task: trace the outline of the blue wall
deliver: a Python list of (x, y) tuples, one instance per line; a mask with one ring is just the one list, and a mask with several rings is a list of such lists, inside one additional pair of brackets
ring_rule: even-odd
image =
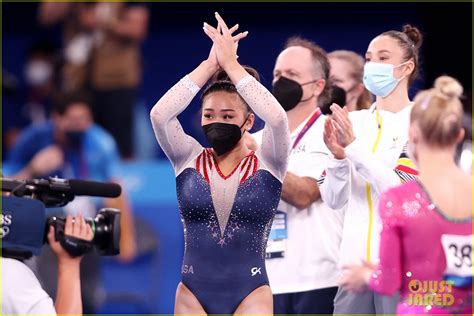
[[(156, 252), (140, 256), (138, 260), (129, 266), (122, 266), (111, 260), (105, 261), (103, 266), (105, 286), (108, 293), (131, 293), (142, 298), (148, 309), (138, 310), (142, 313), (172, 313), (176, 286), (180, 279), (180, 268), (184, 246), (181, 219), (180, 221), (176, 196), (174, 172), (168, 160), (158, 162), (148, 162), (124, 163), (121, 169), (123, 170), (122, 181), (132, 203), (135, 217), (139, 218), (141, 223), (135, 228), (139, 230), (144, 228), (140, 225), (148, 226), (155, 234), (157, 242)], [(103, 312), (123, 312), (123, 310), (118, 310), (115, 303)], [(141, 236), (140, 231), (136, 236)]]

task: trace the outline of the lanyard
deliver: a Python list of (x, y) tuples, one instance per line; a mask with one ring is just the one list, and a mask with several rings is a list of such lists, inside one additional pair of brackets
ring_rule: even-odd
[(376, 140), (372, 148), (372, 153), (374, 154), (378, 145), (378, 144), (380, 140), (382, 128), (382, 118), (379, 114), (379, 113), (377, 109), (375, 113), (376, 117), (376, 120), (378, 128), (378, 132)]
[[(367, 199), (369, 210), (369, 218), (367, 244), (367, 249), (366, 260), (370, 262), (371, 260), (371, 240), (373, 221), (373, 204), (370, 183), (366, 181), (366, 191)], [(378, 110), (375, 108), (375, 116), (378, 128), (378, 132), (377, 137), (371, 151), (374, 154), (376, 150), (379, 143), (382, 131), (382, 118), (379, 114)]]
[(292, 147), (292, 149), (296, 148), (299, 143), (303, 137), (309, 129), (316, 121), (321, 115), (322, 114), (320, 109), (318, 107), (317, 109), (313, 114), (308, 120), (302, 129), (297, 136)]

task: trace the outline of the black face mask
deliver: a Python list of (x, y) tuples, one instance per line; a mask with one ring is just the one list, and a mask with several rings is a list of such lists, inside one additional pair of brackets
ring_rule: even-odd
[(346, 103), (346, 91), (342, 88), (336, 85), (333, 85), (332, 88), (331, 94), (331, 98), (328, 103), (325, 104), (320, 106), (321, 112), (325, 115), (331, 115), (332, 111), (330, 110), (330, 106), (334, 103), (338, 104), (340, 107), (344, 107)]
[(218, 156), (226, 153), (236, 146), (236, 145), (240, 140), (242, 136), (241, 130), (242, 126), (247, 122), (248, 117), (240, 127), (234, 124), (215, 122), (217, 123), (212, 123), (202, 126), (204, 132), (207, 140), (214, 150)]
[(66, 131), (65, 133), (67, 141), (68, 146), (73, 149), (77, 149), (81, 148), (85, 132), (83, 131)]
[(273, 94), (279, 103), (281, 104), (285, 111), (289, 111), (295, 107), (298, 103), (303, 102), (309, 100), (312, 96), (307, 99), (302, 100), (303, 92), (302, 86), (312, 83), (319, 79), (307, 83), (301, 84), (291, 79), (282, 76), (273, 84)]

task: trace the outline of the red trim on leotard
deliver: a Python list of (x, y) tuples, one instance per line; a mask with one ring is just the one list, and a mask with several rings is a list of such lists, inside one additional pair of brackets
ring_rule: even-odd
[[(219, 167), (219, 166), (213, 154), (212, 157), (212, 158), (217, 171), (220, 177), (226, 180), (233, 175), (233, 174), (238, 168), (241, 164), (242, 163), (237, 164), (234, 168), (227, 176), (223, 174)], [(244, 157), (241, 161), (246, 158), (253, 155), (255, 151), (251, 151), (248, 155)]]
[[(240, 181), (240, 185), (241, 184), (247, 179), (250, 169), (250, 168), (252, 164), (252, 159), (247, 159), (247, 161), (245, 162), (247, 165), (246, 170), (244, 174), (244, 175)], [(246, 165), (242, 165), (241, 172), (245, 166)]]
[(200, 165), (202, 153), (200, 154), (199, 154), (196, 160), (196, 169), (199, 174), (201, 172), (201, 168)]
[(203, 174), (205, 179), (207, 183), (210, 183), (208, 174), (207, 169), (207, 161), (209, 158), (204, 152), (203, 154)]

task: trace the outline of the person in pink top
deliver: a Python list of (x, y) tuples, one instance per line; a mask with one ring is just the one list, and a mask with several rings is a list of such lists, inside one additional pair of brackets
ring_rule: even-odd
[(411, 158), (416, 162), (420, 172), (418, 179), (390, 189), (383, 194), (379, 203), (379, 210), (383, 223), (380, 248), (380, 262), (377, 267), (366, 262), (362, 265), (346, 265), (340, 281), (340, 285), (351, 291), (358, 292), (369, 289), (375, 292), (390, 295), (400, 290), (400, 300), (397, 307), (397, 314), (472, 314), (472, 258), (473, 254), (472, 215), (472, 187), (471, 176), (462, 171), (456, 164), (454, 159), (456, 146), (463, 139), (464, 133), (462, 126), (463, 109), (459, 99), (463, 90), (459, 82), (449, 76), (441, 76), (435, 82), (434, 88), (422, 92), (417, 95), (411, 117), (409, 136), (409, 150)]

